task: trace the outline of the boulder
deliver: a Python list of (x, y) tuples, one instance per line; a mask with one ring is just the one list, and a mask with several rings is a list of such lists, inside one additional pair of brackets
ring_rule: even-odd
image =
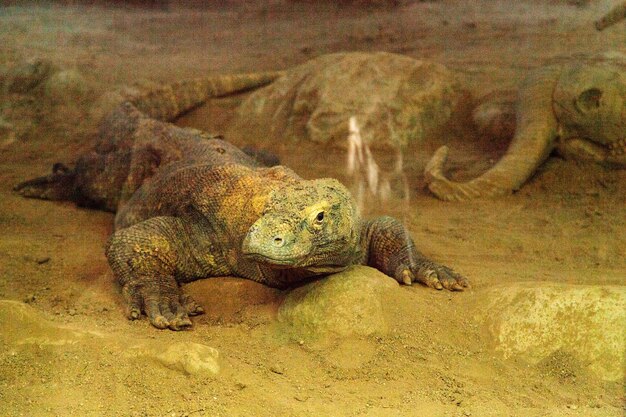
[(347, 143), (350, 116), (355, 116), (364, 141), (372, 148), (395, 149), (423, 140), (427, 135), (435, 133), (453, 118), (458, 108), (462, 108), (467, 95), (460, 87), (453, 73), (440, 64), (383, 52), (367, 53), (359, 52), (324, 55), (288, 70), (285, 75), (268, 86), (253, 93), (239, 107), (227, 137), (245, 140), (251, 137), (279, 141), (287, 139), (308, 140), (318, 143), (339, 145)]
[(387, 333), (388, 325), (383, 309), (383, 297), (386, 292), (397, 290), (398, 284), (395, 280), (370, 267), (362, 266), (354, 266), (347, 270), (310, 283), (291, 291), (279, 307), (278, 318), (280, 329), (288, 338), (297, 341), (318, 341), (331, 337), (341, 338), (366, 336)]
[(496, 350), (502, 352), (505, 358), (520, 357), (534, 364), (547, 363), (559, 357), (567, 357), (578, 362), (577, 366), (583, 366), (601, 379), (615, 381), (624, 378), (626, 343), (626, 286), (613, 286), (533, 283), (526, 285), (517, 285), (490, 289), (481, 298), (482, 306), (476, 318), (485, 324), (493, 338)]

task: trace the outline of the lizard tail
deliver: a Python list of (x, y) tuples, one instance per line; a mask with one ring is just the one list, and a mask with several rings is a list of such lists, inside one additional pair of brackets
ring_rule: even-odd
[(267, 85), (285, 73), (280, 71), (270, 72), (250, 73), (227, 75), (220, 75), (177, 82), (159, 87), (131, 99), (130, 102), (138, 109), (148, 117), (163, 121), (170, 121), (200, 105), (210, 98), (220, 97), (243, 92)]

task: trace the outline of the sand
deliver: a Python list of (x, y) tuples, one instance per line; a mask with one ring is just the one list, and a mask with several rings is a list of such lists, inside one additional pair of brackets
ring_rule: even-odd
[[(386, 331), (313, 341), (284, 336), (276, 318), (284, 294), (236, 279), (205, 280), (187, 288), (205, 303), (207, 314), (194, 319), (194, 330), (178, 333), (153, 329), (146, 320), (131, 322), (124, 317), (122, 298), (102, 251), (112, 228), (113, 214), (76, 207), (71, 203), (22, 199), (10, 190), (15, 183), (47, 172), (55, 161), (71, 162), (93, 137), (94, 125), (85, 108), (101, 93), (136, 83), (161, 82), (208, 74), (288, 68), (320, 54), (348, 50), (395, 52), (440, 63), (455, 71), (476, 97), (497, 89), (515, 88), (529, 70), (548, 62), (572, 60), (581, 55), (625, 56), (626, 27), (620, 24), (599, 34), (591, 23), (611, 6), (606, 0), (577, 7), (564, 1), (446, 1), (402, 3), (398, 6), (369, 9), (280, 1), (219, 3), (201, 10), (67, 5), (6, 7), (0, 10), (0, 67), (7, 68), (34, 57), (47, 58), (60, 68), (76, 70), (84, 77), (69, 104), (54, 103), (54, 91), (43, 101), (4, 102), (5, 117), (14, 115), (14, 134), (0, 137), (0, 300), (0, 314), (0, 415), (12, 416), (622, 416), (624, 411), (623, 359), (624, 287), (626, 272), (626, 172), (552, 157), (517, 194), (495, 200), (445, 204), (424, 190), (421, 169), (442, 138), (434, 138), (403, 154), (411, 202), (392, 201), (367, 208), (369, 214), (387, 213), (403, 218), (421, 251), (469, 277), (473, 289), (463, 293), (439, 292), (418, 286), (397, 288), (381, 296)], [(345, 149), (306, 144), (275, 143), (268, 146), (289, 166), (307, 178), (334, 176), (350, 185), (345, 170)], [(507, 143), (454, 134), (450, 166), (461, 176), (473, 176), (497, 159)], [(241, 97), (213, 101), (176, 122), (218, 133), (224, 131)], [(182, 360), (175, 353), (195, 351)]]

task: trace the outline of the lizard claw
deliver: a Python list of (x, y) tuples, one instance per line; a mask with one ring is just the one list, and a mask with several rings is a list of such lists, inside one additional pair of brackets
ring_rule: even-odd
[(469, 281), (464, 277), (457, 273), (451, 269), (442, 265), (435, 265), (434, 268), (433, 275), (435, 275), (439, 285), (438, 289), (444, 288), (450, 291), (463, 291), (464, 289), (469, 287)]
[(399, 276), (398, 281), (406, 285), (410, 285), (414, 282), (420, 282), (429, 287), (438, 290), (446, 289), (452, 291), (462, 291), (470, 286), (467, 279), (446, 266), (430, 263), (428, 265), (420, 267), (412, 267), (414, 268), (403, 267)]
[(415, 278), (412, 272), (408, 269), (404, 269), (402, 272), (402, 283), (405, 285), (411, 286), (413, 281), (415, 280)]
[(139, 309), (130, 307), (130, 310), (127, 315), (130, 321), (131, 320), (136, 320), (140, 318), (141, 316), (141, 312)]
[(137, 286), (129, 285), (125, 285), (122, 291), (128, 303), (127, 310), (127, 317), (131, 320), (136, 320), (141, 318), (142, 306), (152, 325), (159, 329), (183, 330), (191, 327), (192, 323), (188, 314), (199, 314), (204, 311), (191, 297), (179, 293), (172, 293), (164, 294), (158, 291), (155, 295), (154, 288), (150, 291), (149, 287), (138, 288)]
[(436, 271), (432, 269), (427, 269), (426, 271), (422, 273), (424, 277), (424, 281), (423, 281), (426, 285), (430, 287), (438, 290), (442, 290), (444, 287)]
[(160, 329), (183, 330), (191, 327), (192, 323), (188, 316), (185, 308), (177, 301), (167, 300), (161, 301), (162, 302), (151, 301), (146, 304), (146, 313), (152, 325)]
[(188, 315), (192, 316), (197, 315), (204, 314), (205, 310), (190, 296), (186, 294), (182, 294), (180, 298), (180, 302), (186, 310)]

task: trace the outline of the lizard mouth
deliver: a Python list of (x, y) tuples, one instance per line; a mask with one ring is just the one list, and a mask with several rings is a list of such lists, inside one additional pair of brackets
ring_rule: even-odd
[(298, 260), (288, 259), (278, 259), (269, 257), (259, 253), (245, 253), (244, 256), (248, 259), (272, 267), (272, 269), (282, 270), (291, 269), (300, 269), (305, 270), (309, 273), (315, 275), (324, 275), (341, 272), (347, 268), (347, 265), (325, 264), (327, 265), (318, 264), (311, 266), (306, 265), (306, 261), (310, 258), (306, 257)]
[(299, 266), (296, 264), (300, 263), (301, 259), (287, 258), (280, 258), (268, 256), (268, 255), (256, 252), (244, 252), (243, 255), (246, 258), (257, 262), (275, 267), (281, 267), (285, 269)]

